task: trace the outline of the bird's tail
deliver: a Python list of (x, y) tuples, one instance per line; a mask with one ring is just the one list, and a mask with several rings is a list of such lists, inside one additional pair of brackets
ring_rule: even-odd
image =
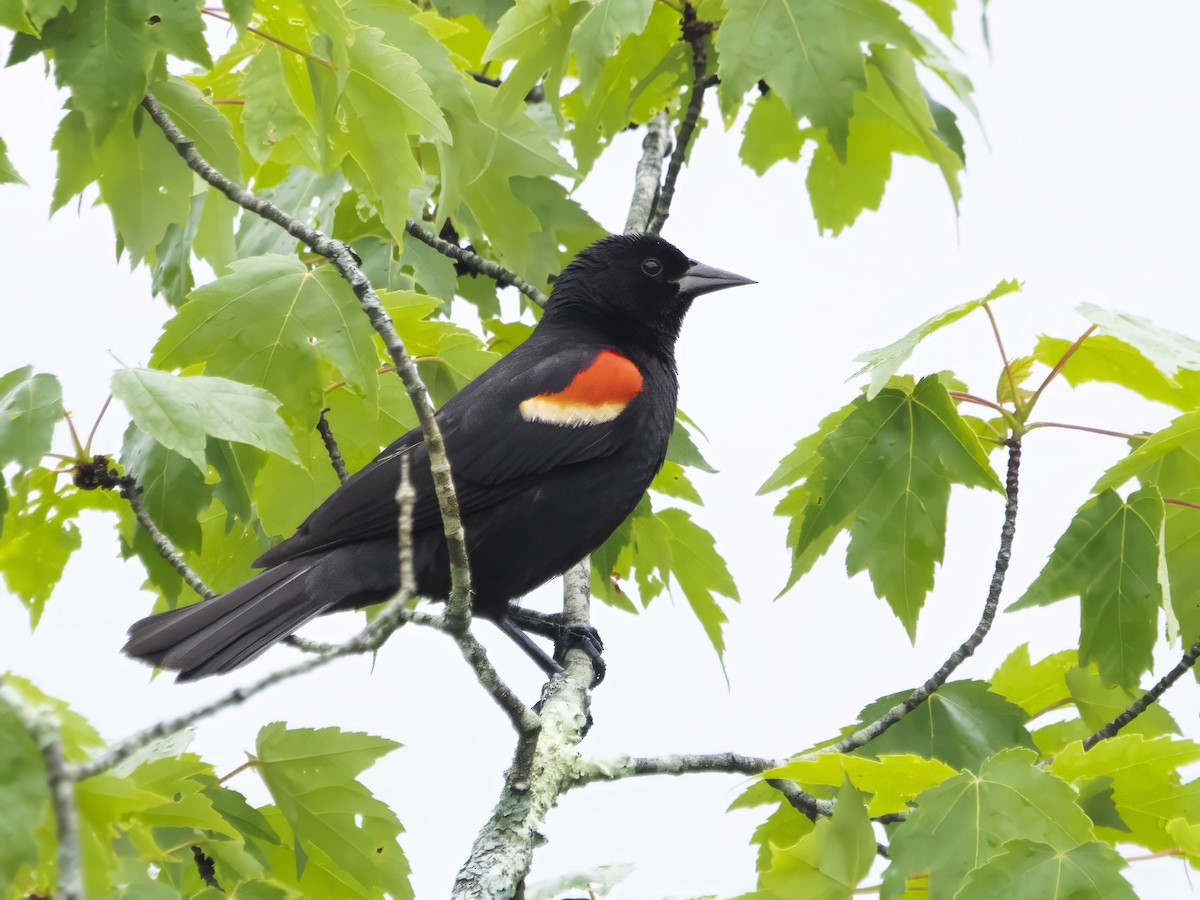
[(324, 560), (321, 556), (290, 560), (273, 567), (225, 594), (188, 606), (150, 616), (132, 624), (124, 652), (159, 667), (180, 672), (177, 681), (191, 681), (211, 674), (224, 673), (245, 663), (329, 608), (337, 601), (324, 590), (313, 590), (316, 575)]

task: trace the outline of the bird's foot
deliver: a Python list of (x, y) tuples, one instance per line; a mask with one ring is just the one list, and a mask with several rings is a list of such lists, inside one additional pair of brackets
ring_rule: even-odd
[(553, 659), (560, 667), (565, 661), (566, 651), (573, 648), (582, 649), (591, 660), (595, 675), (593, 687), (598, 685), (603, 681), (607, 668), (602, 656), (604, 645), (597, 628), (590, 626), (566, 625), (562, 613), (543, 613), (510, 603), (507, 619), (524, 632), (535, 634), (553, 641), (555, 649)]

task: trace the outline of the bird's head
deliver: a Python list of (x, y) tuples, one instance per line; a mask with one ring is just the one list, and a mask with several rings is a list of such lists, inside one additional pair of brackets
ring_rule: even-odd
[(611, 235), (584, 249), (559, 275), (546, 307), (546, 317), (554, 321), (582, 321), (609, 334), (618, 341), (639, 340), (670, 349), (678, 336), (683, 319), (695, 297), (705, 293), (755, 282), (751, 279), (705, 265), (689, 258), (672, 244), (654, 234)]

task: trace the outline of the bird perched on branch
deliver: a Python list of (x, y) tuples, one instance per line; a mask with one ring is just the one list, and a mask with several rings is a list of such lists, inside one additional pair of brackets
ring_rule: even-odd
[[(524, 632), (545, 633), (535, 618), (510, 603), (595, 551), (632, 511), (664, 462), (679, 392), (674, 350), (686, 312), (698, 295), (753, 282), (747, 278), (696, 262), (656, 235), (606, 237), (580, 253), (559, 275), (540, 321), (529, 338), (447, 402), (437, 415), (449, 457), (468, 546), (475, 615), (494, 620), (548, 672), (561, 670)], [(444, 601), (450, 593), (449, 558), (425, 444), (419, 427), (399, 438), (345, 482), (289, 537), (254, 562), (266, 571), (221, 596), (143, 619), (131, 626), (125, 653), (178, 673), (182, 682), (237, 668), (318, 615), (372, 604), (393, 596), (399, 588), (397, 492), (402, 454), (408, 456), (414, 489), (413, 534), (417, 594)]]

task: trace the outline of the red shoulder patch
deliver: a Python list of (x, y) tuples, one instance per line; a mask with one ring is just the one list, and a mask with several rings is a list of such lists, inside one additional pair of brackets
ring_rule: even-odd
[(573, 426), (603, 423), (616, 418), (643, 388), (643, 376), (635, 364), (627, 358), (611, 350), (602, 350), (590, 364), (575, 375), (570, 383), (561, 391), (543, 394), (527, 399), (520, 404), (520, 412), (526, 420)]

